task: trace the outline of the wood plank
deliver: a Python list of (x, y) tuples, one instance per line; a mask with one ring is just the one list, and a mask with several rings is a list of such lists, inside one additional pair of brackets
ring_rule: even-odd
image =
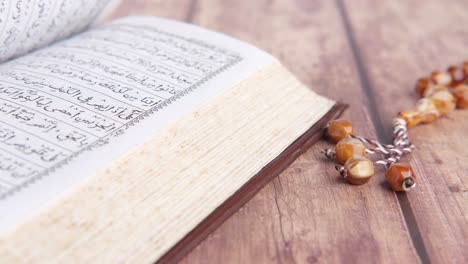
[[(417, 262), (418, 258), (406, 229), (406, 225), (395, 194), (382, 186), (383, 178), (380, 174), (367, 185), (357, 187), (346, 184), (337, 175), (332, 162), (325, 161), (319, 150), (332, 145), (322, 142), (298, 159), (289, 169), (267, 186), (184, 259), (182, 263), (206, 263), (206, 261), (228, 263), (313, 262), (399, 262)], [(374, 130), (367, 109), (367, 98), (362, 90), (350, 47), (347, 42), (341, 18), (335, 3), (328, 1), (204, 1), (197, 1), (193, 18), (196, 24), (226, 33), (254, 44), (272, 53), (281, 60), (303, 81), (315, 90), (338, 100), (344, 100), (352, 105), (346, 116), (352, 119), (358, 131), (367, 136), (374, 136)]]
[[(391, 120), (398, 111), (414, 106), (417, 99), (413, 89), (416, 78), (427, 76), (432, 70), (444, 70), (450, 65), (460, 63), (468, 58), (468, 30), (466, 26), (468, 22), (468, 2), (463, 0), (443, 1), (407, 1), (403, 0), (391, 1), (354, 0), (344, 2), (345, 7), (364, 67), (367, 73), (371, 93), (375, 95), (376, 119), (381, 121), (383, 129), (379, 136), (389, 141)], [(468, 263), (468, 161), (468, 121), (468, 111), (460, 110), (429, 125), (418, 126), (409, 132), (417, 148), (411, 159), (411, 165), (419, 176), (418, 187), (409, 194), (400, 196), (402, 204), (408, 200), (408, 205), (403, 212), (410, 217), (414, 215), (415, 222), (411, 231), (414, 237), (421, 236), (420, 254), (426, 254), (433, 263)]]

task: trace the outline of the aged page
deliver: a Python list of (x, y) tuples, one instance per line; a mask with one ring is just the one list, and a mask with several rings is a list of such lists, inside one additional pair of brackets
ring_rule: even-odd
[(4, 61), (12, 57), (26, 53), (36, 48), (44, 46), (56, 40), (62, 39), (83, 30), (88, 26), (107, 4), (110, 0), (75, 0), (71, 1), (63, 0), (24, 0), (20, 1), (12, 0), (0, 0), (0, 62)]
[(223, 35), (179, 22), (147, 17), (133, 17), (119, 20), (99, 28), (93, 29), (69, 39), (0, 65), (0, 232), (10, 230), (23, 221), (48, 206), (111, 162), (147, 140), (184, 115), (266, 66), (276, 62), (271, 56), (251, 46)]

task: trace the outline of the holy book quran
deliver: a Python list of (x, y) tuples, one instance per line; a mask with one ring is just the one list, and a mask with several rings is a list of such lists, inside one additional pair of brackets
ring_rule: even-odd
[(272, 56), (250, 45), (221, 34), (192, 25), (153, 17), (126, 17), (98, 26), (90, 26), (107, 1), (70, 1), (60, 0), (0, 1), (0, 263), (106, 263), (127, 262), (136, 263), (168, 260), (192, 247), (244, 203), (270, 179), (278, 174), (302, 152), (320, 137), (320, 129), (341, 110), (342, 106), (313, 92), (294, 77)]

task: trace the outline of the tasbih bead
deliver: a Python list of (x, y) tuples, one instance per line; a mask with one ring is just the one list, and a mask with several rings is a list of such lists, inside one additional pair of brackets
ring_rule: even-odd
[(426, 123), (430, 123), (436, 120), (440, 115), (440, 114), (434, 102), (431, 100), (427, 98), (421, 98), (417, 103), (416, 108), (417, 112), (419, 112), (421, 120), (421, 122)]
[(407, 191), (414, 187), (415, 187), (416, 176), (409, 164), (398, 163), (391, 164), (386, 173), (386, 178), (388, 182), (391, 186), (393, 190), (398, 191)]
[(339, 142), (341, 140), (351, 135), (354, 135), (354, 130), (351, 122), (347, 120), (335, 120), (330, 122), (327, 128), (326, 134), (329, 139), (335, 143)]
[(458, 84), (452, 91), (452, 92), (456, 99), (457, 100), (456, 103), (457, 108), (463, 109), (468, 108), (468, 85), (466, 84)]
[(441, 91), (437, 92), (430, 97), (430, 99), (435, 105), (437, 109), (441, 115), (444, 115), (455, 110), (456, 106), (456, 99), (452, 94), (452, 93), (446, 90), (445, 91)]
[(336, 157), (337, 161), (341, 164), (345, 164), (347, 160), (354, 156), (363, 156), (363, 158), (366, 154), (366, 148), (364, 144), (360, 141), (358, 139), (352, 138), (344, 138), (338, 142), (335, 149)]
[(415, 110), (406, 110), (408, 111), (403, 111), (399, 113), (399, 116), (405, 120), (408, 128), (409, 128), (413, 127), (422, 122), (422, 116), (420, 112)]
[(364, 157), (360, 156), (353, 156), (347, 160), (347, 161), (344, 165), (345, 171), (347, 172), (343, 175), (346, 181), (354, 185), (359, 185), (367, 183), (371, 179), (374, 174), (374, 166), (372, 161)]
[(440, 85), (450, 85), (452, 82), (452, 77), (449, 73), (445, 72), (434, 71), (431, 75), (431, 78), (434, 83)]

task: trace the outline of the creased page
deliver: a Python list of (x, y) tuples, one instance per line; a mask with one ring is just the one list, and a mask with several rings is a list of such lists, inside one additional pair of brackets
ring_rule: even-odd
[(71, 1), (63, 0), (26, 0), (22, 1), (10, 0), (0, 0), (0, 62), (4, 61), (15, 56), (21, 55), (39, 47), (49, 44), (56, 40), (62, 39), (83, 30), (88, 26), (107, 4), (110, 0), (75, 0)]
[(159, 131), (200, 105), (225, 91), (262, 68), (276, 62), (271, 56), (249, 45), (222, 35), (187, 24), (157, 18), (136, 17), (124, 19), (84, 33), (62, 42), (0, 65), (0, 231), (8, 230), (65, 194), (68, 190), (87, 179), (114, 160), (155, 135)]

